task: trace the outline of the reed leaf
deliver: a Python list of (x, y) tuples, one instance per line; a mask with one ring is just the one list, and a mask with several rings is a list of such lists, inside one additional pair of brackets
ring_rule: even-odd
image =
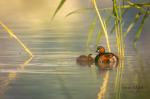
[[(115, 24), (114, 24), (110, 31), (110, 35), (111, 34), (114, 32), (115, 28)], [(122, 14), (122, 18), (124, 16), (129, 9), (125, 9)]]
[(102, 30), (101, 32), (100, 30), (97, 35), (96, 42), (96, 46), (98, 46), (98, 44), (100, 41), (103, 34)]
[[(93, 8), (81, 8), (70, 12), (65, 16), (68, 17), (72, 15), (77, 13), (81, 13), (91, 11), (93, 11)], [(123, 6), (117, 6), (117, 8), (125, 9), (132, 8), (134, 7), (129, 5), (125, 5)], [(102, 8), (97, 10), (101, 11), (108, 10), (106, 11), (111, 10), (113, 9), (110, 7), (106, 8)], [(144, 5), (143, 4), (143, 6), (144, 6)]]
[(143, 6), (144, 4), (146, 8), (147, 7), (150, 7), (150, 3), (141, 4), (137, 4), (132, 2), (128, 0), (127, 1), (127, 3), (131, 6), (136, 7), (134, 8), (140, 9), (138, 10), (142, 12), (140, 13), (144, 13), (147, 12), (145, 13), (150, 14), (150, 11), (144, 9)]
[(146, 3), (133, 3), (141, 7), (150, 7), (150, 2)]
[[(100, 41), (103, 34), (103, 31), (102, 28), (100, 32), (98, 32), (96, 40), (96, 44), (98, 47), (98, 44)], [(104, 27), (107, 27), (109, 23), (112, 16), (108, 16), (108, 18), (106, 20), (106, 26)]]
[[(68, 13), (66, 16), (67, 17), (74, 14), (78, 13), (82, 13), (88, 11), (86, 12), (91, 11), (93, 11), (93, 8), (81, 8), (76, 10), (75, 10)], [(104, 8), (100, 9), (97, 9), (102, 11), (107, 10), (111, 10), (113, 8)]]
[(17, 41), (23, 48), (32, 58), (33, 56), (33, 55), (29, 48), (17, 37), (13, 31), (9, 28), (1, 21), (0, 22), (0, 26), (2, 26), (3, 27), (6, 32), (7, 30), (7, 33)]
[(131, 22), (126, 31), (124, 34), (124, 37), (128, 36), (127, 35), (135, 25), (139, 19), (141, 14), (142, 13), (137, 13), (135, 16), (134, 20)]
[(121, 86), (122, 74), (124, 65), (122, 64), (124, 64), (123, 60), (124, 56), (123, 58), (124, 52), (124, 39), (122, 35), (122, 14), (123, 14), (120, 7), (117, 7), (117, 4), (120, 5), (120, 1), (118, 4), (117, 0), (113, 0), (113, 15), (115, 16), (114, 23), (114, 27), (116, 35), (116, 37), (118, 52), (119, 58), (121, 58), (118, 68), (115, 82), (115, 89), (116, 95), (116, 99), (119, 99), (120, 98)]
[(110, 53), (110, 50), (111, 52), (110, 46), (108, 34), (107, 30), (105, 26), (102, 18), (98, 9), (97, 5), (96, 0), (92, 0), (93, 2), (94, 7), (96, 11), (99, 21), (102, 27), (103, 31), (105, 35), (107, 46), (107, 47)]
[(86, 45), (88, 46), (91, 41), (92, 41), (94, 30), (96, 25), (97, 17), (95, 17), (92, 22), (89, 28), (87, 40)]
[[(136, 43), (139, 39), (141, 35), (141, 33), (143, 29), (145, 21), (148, 17), (148, 13), (146, 12), (143, 17), (140, 25), (137, 32), (136, 31), (135, 37), (133, 43), (133, 45), (136, 49)], [(149, 10), (148, 8), (147, 10)]]
[(81, 8), (76, 10), (75, 10), (68, 13), (66, 16), (67, 17), (74, 14), (78, 13), (82, 13), (87, 11), (94, 10), (91, 8)]
[(58, 12), (62, 7), (66, 1), (67, 0), (61, 0), (54, 13), (52, 17), (52, 21)]

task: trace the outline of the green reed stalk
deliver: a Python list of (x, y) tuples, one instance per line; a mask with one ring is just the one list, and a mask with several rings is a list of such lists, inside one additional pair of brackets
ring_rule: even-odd
[(61, 0), (59, 4), (54, 13), (51, 20), (53, 20), (56, 15), (58, 12), (62, 7), (66, 1), (67, 0)]
[[(124, 44), (124, 40), (122, 30), (122, 13), (121, 8), (118, 8), (117, 5), (117, 1), (115, 0), (113, 0), (113, 13), (115, 17), (115, 31), (116, 29), (115, 33), (116, 31), (116, 36), (118, 48), (118, 53), (120, 58), (120, 62), (119, 67), (117, 71), (116, 80), (115, 85), (116, 95), (116, 99), (120, 98), (120, 91), (121, 89), (120, 84), (121, 86), (122, 73), (124, 65), (123, 61), (121, 60), (123, 60), (124, 52), (124, 46), (125, 48)], [(119, 1), (119, 5), (120, 7), (120, 3)]]
[(89, 28), (87, 40), (86, 45), (88, 46), (90, 42), (91, 42), (93, 37), (94, 31), (96, 25), (97, 19), (97, 17), (95, 17), (91, 24)]
[(125, 33), (124, 34), (125, 39), (126, 37), (131, 30), (135, 25), (139, 19), (141, 15), (140, 13), (137, 13), (135, 16), (134, 20), (130, 23)]
[(96, 0), (93, 0), (94, 7), (96, 11), (98, 17), (103, 30), (105, 35), (107, 45), (107, 49), (108, 47), (109, 53), (111, 51), (110, 46), (108, 34), (107, 30), (105, 26), (102, 18), (98, 9), (96, 2)]
[[(96, 40), (96, 44), (98, 47), (98, 44), (100, 41), (103, 34), (103, 33), (102, 29), (100, 32), (98, 32)], [(106, 28), (109, 23), (111, 18), (111, 17), (112, 16), (108, 16), (108, 18), (106, 20)]]
[[(134, 44), (134, 47), (136, 47), (136, 43), (139, 39), (144, 26), (145, 21), (148, 17), (148, 12), (145, 12), (144, 16), (143, 17), (140, 25), (137, 32), (136, 32), (133, 44)], [(147, 10), (149, 10), (148, 8)]]

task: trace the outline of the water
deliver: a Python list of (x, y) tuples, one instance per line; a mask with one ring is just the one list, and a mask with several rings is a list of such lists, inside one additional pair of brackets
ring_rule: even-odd
[[(77, 98), (79, 99), (96, 97), (98, 90), (100, 81), (96, 80), (96, 79), (92, 73), (91, 68), (87, 67), (81, 67), (76, 64), (76, 57), (83, 53), (84, 49), (85, 50), (80, 42), (84, 42), (86, 38), (80, 33), (76, 34), (71, 31), (65, 33), (65, 31), (59, 32), (53, 30), (45, 29), (37, 29), (38, 33), (33, 31), (29, 31), (22, 29), (18, 26), (15, 28), (18, 32), (18, 37), (21, 38), (30, 49), (33, 52), (34, 56), (28, 64), (24, 63), (30, 59), (27, 54), (21, 47), (14, 39), (10, 39), (5, 31), (1, 31), (1, 42), (4, 42), (4, 45), (1, 45), (2, 50), (1, 55), (1, 63), (2, 65), (0, 73), (1, 73), (1, 97), (4, 99), (18, 99), (22, 98), (25, 99), (27, 98), (32, 99), (36, 98), (37, 99), (72, 99)], [(80, 37), (81, 35), (81, 40), (75, 40)], [(73, 34), (77, 35), (75, 38)], [(40, 26), (44, 28), (46, 26)], [(19, 28), (19, 30), (16, 29)], [(26, 65), (21, 65), (24, 64)]]
[[(76, 57), (82, 54), (86, 54), (91, 53), (95, 54), (95, 47), (88, 48), (86, 47), (87, 31), (88, 26), (85, 20), (83, 21), (71, 22), (64, 22), (50, 24), (49, 22), (41, 22), (41, 20), (36, 19), (31, 21), (31, 23), (25, 19), (24, 21), (9, 22), (7, 19), (4, 24), (8, 25), (33, 53), (34, 57), (29, 59), (28, 55), (20, 45), (14, 39), (10, 37), (6, 31), (0, 27), (0, 99), (97, 99), (98, 94), (103, 83), (103, 79), (106, 73), (105, 71), (101, 71), (94, 65), (90, 66), (78, 66), (76, 63)], [(125, 61), (122, 80), (121, 82), (120, 99), (148, 99), (149, 95), (150, 88), (149, 83), (150, 83), (149, 76), (150, 64), (149, 60), (150, 54), (149, 49), (150, 47), (148, 43), (149, 41), (149, 30), (150, 20), (148, 19), (144, 28), (143, 34), (138, 44), (137, 52), (132, 46), (132, 40), (130, 36), (127, 38), (125, 52)], [(110, 70), (110, 75), (107, 88), (105, 95), (105, 99), (114, 99), (118, 94), (114, 90), (117, 69)], [(113, 52), (117, 54), (116, 42), (114, 38), (115, 35), (110, 35), (111, 47)], [(106, 43), (104, 37), (100, 44), (106, 47)], [(78, 22), (81, 24), (79, 26)]]
[[(43, 29), (39, 29), (35, 32), (31, 30), (26, 30), (19, 27), (21, 26), (17, 26), (16, 29), (18, 33), (18, 36), (30, 49), (33, 52), (34, 56), (32, 59), (28, 58), (28, 55), (14, 39), (10, 39), (8, 34), (4, 31), (1, 31), (1, 42), (5, 42), (1, 46), (1, 57), (0, 55), (1, 63), (0, 75), (1, 80), (0, 89), (1, 95), (1, 99), (46, 99), (96, 99), (99, 89), (102, 84), (104, 76), (104, 73), (99, 72), (99, 70), (94, 65), (91, 67), (85, 66), (87, 67), (78, 66), (75, 61), (78, 56), (82, 54), (86, 54), (90, 52), (93, 53), (95, 52), (93, 51), (86, 50), (85, 43), (87, 36), (79, 31), (62, 31), (52, 30), (47, 28), (45, 29), (42, 25)], [(149, 84), (148, 86), (149, 79), (148, 72), (149, 68), (148, 65), (150, 64), (148, 60), (149, 54), (142, 53), (140, 58), (136, 52), (135, 52), (130, 44), (127, 45), (126, 52), (125, 63), (122, 81), (121, 99), (125, 99), (124, 95), (130, 98), (127, 99), (131, 99), (139, 97), (140, 98), (148, 96)], [(115, 70), (110, 71), (110, 75), (107, 92), (106, 93), (106, 98), (110, 99), (110, 97), (115, 96), (114, 89), (116, 73), (116, 68)], [(139, 89), (135, 88), (123, 88), (126, 87), (132, 87), (136, 85), (144, 87)], [(113, 43), (111, 48), (115, 48), (115, 43)], [(117, 49), (113, 49), (114, 52), (117, 52)], [(105, 41), (100, 44), (105, 45)], [(111, 40), (115, 40), (112, 37)], [(134, 93), (136, 94), (129, 94)]]

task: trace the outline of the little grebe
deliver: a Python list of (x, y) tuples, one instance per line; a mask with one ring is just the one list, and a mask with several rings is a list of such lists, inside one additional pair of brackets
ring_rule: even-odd
[(84, 66), (88, 65), (89, 66), (93, 64), (94, 62), (94, 60), (91, 55), (93, 54), (89, 54), (88, 56), (84, 55), (80, 55), (77, 59), (76, 61), (77, 63), (78, 64), (82, 66)]
[(112, 69), (112, 68), (117, 66), (118, 64), (119, 59), (118, 58), (114, 53), (105, 52), (105, 48), (101, 46), (98, 46), (97, 49), (96, 53), (97, 51), (98, 53), (98, 54), (95, 58), (95, 64), (102, 69)]

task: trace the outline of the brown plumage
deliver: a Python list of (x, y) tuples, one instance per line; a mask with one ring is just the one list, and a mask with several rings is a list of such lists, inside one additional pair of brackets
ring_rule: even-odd
[(117, 66), (118, 64), (119, 59), (118, 58), (115, 54), (107, 52), (106, 53), (104, 47), (100, 46), (97, 48), (97, 50), (98, 54), (95, 59), (95, 64), (102, 69), (111, 69)]
[(89, 54), (88, 56), (84, 55), (80, 55), (76, 60), (77, 64), (81, 65), (82, 66), (87, 66), (88, 65), (89, 66), (93, 64), (94, 62), (94, 60), (91, 55), (93, 54)]

